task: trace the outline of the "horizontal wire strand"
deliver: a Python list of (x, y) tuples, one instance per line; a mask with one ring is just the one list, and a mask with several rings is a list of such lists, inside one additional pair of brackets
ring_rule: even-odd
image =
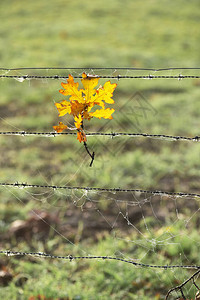
[(89, 191), (110, 192), (114, 193), (119, 192), (136, 192), (150, 194), (156, 195), (156, 194), (160, 195), (164, 195), (188, 197), (195, 197), (200, 198), (200, 194), (194, 193), (177, 192), (173, 192), (157, 190), (151, 190), (135, 189), (111, 188), (90, 187), (72, 186), (66, 186), (48, 185), (32, 184), (15, 182), (15, 183), (0, 182), (0, 186), (5, 187), (27, 188), (41, 188), (59, 190), (57, 189), (70, 190), (80, 190)]
[[(105, 136), (113, 138), (116, 137), (142, 137), (149, 138), (164, 139), (178, 141), (188, 141), (199, 142), (200, 140), (200, 136), (189, 137), (183, 136), (177, 136), (161, 134), (155, 134), (137, 133), (133, 133), (113, 132), (109, 133), (99, 132), (94, 132), (92, 133), (86, 133), (87, 138), (88, 137), (93, 136)], [(20, 131), (16, 132), (0, 132), (0, 135), (5, 136), (13, 136), (11, 135), (20, 136), (25, 136), (23, 137), (29, 136), (48, 137), (52, 137), (70, 135), (75, 135), (78, 133), (74, 132), (64, 132), (60, 133), (54, 132), (33, 132)]]
[[(199, 79), (200, 77), (200, 75), (141, 75), (137, 76), (125, 75), (119, 75), (115, 76), (109, 75), (94, 75), (94, 77), (104, 79), (118, 79), (116, 80), (125, 79), (179, 79), (177, 80), (186, 79)], [(36, 79), (68, 79), (68, 76), (64, 76), (54, 75), (50, 76), (30, 75), (0, 75), (0, 78), (17, 79), (19, 79), (19, 81), (23, 80)], [(75, 75), (72, 77), (75, 79), (82, 79), (82, 76), (78, 75), (79, 76)]]
[(33, 256), (46, 258), (57, 259), (69, 260), (70, 261), (82, 259), (86, 259), (90, 260), (94, 259), (111, 260), (120, 261), (126, 263), (132, 264), (132, 265), (144, 268), (150, 268), (169, 269), (179, 268), (186, 269), (200, 269), (200, 266), (196, 265), (155, 265), (139, 263), (134, 262), (134, 261), (116, 257), (108, 256), (75, 256), (71, 255), (65, 256), (54, 255), (41, 252), (25, 252), (6, 250), (0, 250), (0, 254), (4, 254), (8, 256), (16, 255), (23, 256)]
[(83, 67), (20, 67), (18, 68), (0, 68), (0, 70), (5, 71), (9, 71), (28, 70), (116, 70), (139, 71), (152, 71), (157, 72), (161, 71), (180, 70), (200, 70), (200, 67), (178, 67), (160, 68), (143, 68), (125, 67), (85, 67), (87, 68)]

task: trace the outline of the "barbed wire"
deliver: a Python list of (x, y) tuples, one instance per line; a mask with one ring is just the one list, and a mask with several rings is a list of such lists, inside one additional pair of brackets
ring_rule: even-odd
[[(21, 81), (33, 79), (66, 79), (69, 77), (65, 75), (67, 73), (75, 72), (75, 73), (79, 72), (81, 74), (74, 74), (73, 77), (76, 78), (82, 78), (81, 72), (90, 72), (89, 76), (101, 78), (106, 79), (118, 79), (116, 80), (123, 79), (179, 79), (177, 80), (186, 79), (193, 79), (200, 78), (200, 74), (188, 74), (182, 75), (181, 71), (191, 71), (200, 70), (200, 67), (188, 68), (183, 67), (183, 68), (172, 67), (170, 68), (137, 68), (115, 67), (110, 68), (104, 67), (106, 68), (98, 67), (91, 68), (69, 67), (44, 67), (40, 68), (34, 67), (36, 68), (26, 67), (18, 68), (0, 68), (0, 72), (1, 71), (6, 73), (0, 75), (0, 78), (12, 78)], [(179, 76), (176, 73), (175, 75), (169, 74), (164, 75), (140, 74), (138, 75), (130, 74), (130, 72), (140, 72), (144, 71), (149, 72), (157, 72), (180, 71)], [(8, 74), (8, 72), (16, 72), (18, 71), (47, 71), (45, 72), (51, 71), (55, 71), (56, 74), (23, 74), (17, 75), (19, 74)], [(113, 75), (105, 75), (99, 74), (105, 71), (110, 71)], [(60, 71), (66, 72), (62, 75), (58, 74)], [(126, 74), (119, 74), (120, 70), (123, 73), (126, 71)]]
[[(93, 132), (91, 133), (86, 133), (87, 138), (88, 137), (93, 136), (105, 136), (113, 138), (116, 137), (120, 137), (124, 136), (125, 137), (143, 137), (147, 138), (164, 139), (178, 141), (187, 141), (200, 142), (200, 136), (189, 137), (183, 136), (177, 136), (161, 134), (155, 134), (137, 133), (133, 133), (113, 132), (109, 133), (99, 132)], [(63, 136), (68, 135), (77, 135), (77, 133), (75, 132), (64, 132), (60, 133), (54, 132), (33, 132), (19, 131), (17, 132), (0, 132), (0, 135), (7, 136), (11, 135), (22, 136), (26, 137), (27, 136), (49, 137)]]
[(27, 188), (43, 188), (47, 189), (47, 188), (56, 190), (60, 189), (69, 190), (79, 190), (90, 191), (109, 192), (115, 193), (118, 192), (134, 192), (150, 194), (156, 195), (157, 194), (162, 195), (166, 195), (184, 197), (195, 197), (200, 198), (200, 194), (194, 193), (174, 192), (156, 190), (152, 190), (134, 189), (113, 188), (109, 188), (91, 187), (70, 186), (64, 186), (50, 185), (46, 185), (32, 184), (15, 182), (15, 183), (0, 182), (0, 186), (7, 187)]
[[(180, 80), (185, 79), (200, 79), (200, 75), (180, 75), (182, 74), (176, 75), (154, 75), (148, 74), (150, 75), (140, 75), (136, 76), (128, 75), (115, 75), (117, 76), (111, 75), (94, 75), (94, 77), (104, 79), (118, 79), (116, 80), (125, 79), (176, 79)], [(0, 78), (15, 79), (21, 81), (33, 79), (68, 79), (68, 76), (50, 75), (52, 76), (34, 75), (0, 75)], [(82, 79), (82, 76), (80, 75), (74, 75), (73, 78), (76, 79)]]
[(198, 271), (194, 271), (196, 272), (184, 281), (184, 282), (177, 286), (170, 289), (167, 293), (165, 299), (167, 300), (170, 294), (174, 291), (178, 290), (180, 291), (183, 298), (184, 299), (186, 299), (182, 289), (189, 281), (193, 280), (193, 283), (195, 287), (199, 290), (199, 288), (195, 282), (194, 279), (200, 272), (200, 266), (198, 265), (157, 265), (138, 263), (131, 260), (112, 256), (91, 256), (93, 255), (85, 256), (74, 256), (70, 254), (70, 255), (65, 256), (48, 254), (43, 252), (26, 252), (7, 250), (0, 250), (0, 254), (3, 254), (9, 256), (27, 256), (45, 258), (64, 260), (68, 260), (70, 262), (77, 260), (104, 260), (117, 261), (130, 264), (136, 267), (144, 268), (159, 269), (165, 269), (163, 270), (172, 269), (194, 269)]
[(8, 256), (16, 255), (21, 256), (33, 256), (46, 258), (57, 259), (69, 260), (70, 261), (84, 259), (92, 260), (94, 259), (111, 260), (120, 261), (126, 263), (132, 264), (132, 265), (144, 268), (151, 268), (170, 269), (178, 268), (187, 269), (200, 269), (200, 266), (196, 265), (155, 265), (139, 263), (129, 260), (117, 257), (107, 256), (78, 256), (68, 255), (66, 256), (54, 255), (41, 252), (24, 252), (8, 250), (0, 250), (0, 254), (4, 254)]

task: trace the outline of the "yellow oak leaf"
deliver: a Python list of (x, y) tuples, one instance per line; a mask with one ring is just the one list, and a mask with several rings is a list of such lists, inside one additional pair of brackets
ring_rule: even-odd
[(69, 79), (68, 77), (67, 83), (61, 83), (61, 84), (64, 89), (59, 90), (60, 93), (66, 96), (70, 95), (72, 96), (68, 99), (71, 101), (76, 100), (81, 103), (84, 103), (84, 100), (82, 96), (82, 91), (80, 90), (78, 90), (79, 82), (75, 83), (74, 80), (73, 76), (69, 74)]
[(54, 130), (58, 133), (59, 133), (68, 128), (68, 126), (63, 124), (62, 121), (61, 123), (60, 121), (58, 126), (53, 126)]
[(84, 89), (80, 90), (84, 93), (85, 97), (84, 96), (85, 100), (85, 104), (86, 103), (90, 102), (91, 96), (95, 94), (96, 93), (96, 89), (95, 91), (94, 87), (97, 86), (98, 82), (99, 79), (94, 77), (91, 77), (87, 76), (84, 72), (82, 75), (83, 79), (81, 79), (81, 81), (83, 85)]
[(55, 103), (55, 105), (57, 108), (59, 112), (59, 116), (63, 116), (68, 113), (70, 114), (71, 112), (71, 106), (70, 102), (69, 102), (65, 100), (64, 100), (59, 103)]
[[(59, 112), (59, 116), (63, 116), (67, 113), (73, 115), (74, 119), (74, 123), (77, 129), (77, 139), (81, 142), (85, 142), (87, 141), (85, 133), (83, 129), (83, 122), (85, 119), (89, 120), (94, 117), (99, 118), (112, 119), (112, 113), (116, 110), (108, 108), (105, 108), (105, 103), (112, 104), (114, 103), (114, 100), (112, 99), (113, 93), (117, 85), (118, 84), (113, 84), (109, 81), (105, 82), (102, 88), (101, 84), (98, 88), (94, 89), (98, 85), (99, 78), (92, 75), (88, 75), (83, 72), (81, 81), (83, 85), (83, 89), (79, 89), (79, 82), (75, 83), (72, 75), (69, 75), (69, 78), (67, 79), (67, 83), (61, 83), (63, 89), (58, 91), (65, 96), (70, 96), (68, 101), (64, 100), (59, 103), (54, 103)], [(60, 121), (59, 126), (54, 126), (54, 128), (57, 132), (61, 132), (68, 127), (61, 122)], [(91, 109), (96, 105), (103, 107), (92, 112), (91, 113)], [(92, 154), (89, 155), (94, 159), (93, 158)]]
[(114, 118), (110, 115), (115, 111), (114, 109), (110, 109), (110, 108), (105, 109), (101, 108), (103, 109), (98, 109), (94, 112), (93, 112), (89, 114), (92, 115), (94, 117), (101, 119), (101, 118), (108, 119), (112, 119)]
[(81, 128), (83, 120), (82, 119), (81, 115), (77, 116), (79, 117), (76, 116), (74, 117), (75, 123), (76, 128), (79, 129)]
[(87, 140), (85, 133), (83, 130), (79, 130), (77, 133), (77, 140), (79, 140), (79, 142), (86, 142)]
[(117, 84), (111, 84), (111, 82), (109, 81), (105, 83), (103, 87), (101, 87), (96, 91), (96, 95), (92, 96), (91, 98), (91, 102), (97, 102), (101, 103), (98, 105), (102, 106), (102, 101), (103, 101), (109, 104), (113, 104), (114, 102), (114, 100), (112, 98), (115, 87), (116, 89)]

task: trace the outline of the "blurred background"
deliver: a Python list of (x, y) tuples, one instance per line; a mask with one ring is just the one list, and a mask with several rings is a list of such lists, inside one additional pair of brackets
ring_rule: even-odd
[[(199, 21), (200, 17), (199, 2), (195, 0), (187, 1), (154, 0), (150, 1), (113, 0), (107, 1), (36, 0), (32, 2), (8, 0), (0, 2), (0, 13), (2, 25), (0, 31), (0, 46), (1, 68), (45, 68), (41, 70), (20, 70), (10, 71), (0, 70), (1, 75), (48, 75), (80, 76), (86, 68), (92, 68), (87, 73), (112, 76), (116, 75), (199, 75), (199, 71), (183, 69), (199, 67)], [(41, 251), (61, 255), (109, 255), (131, 259), (143, 263), (160, 264), (198, 264), (199, 230), (199, 199), (127, 193), (86, 193), (79, 191), (60, 191), (27, 189), (23, 190), (0, 187), (0, 248), (18, 251)], [(199, 142), (175, 142), (155, 139), (118, 137), (111, 139), (107, 137), (88, 137), (88, 147), (96, 153), (93, 167), (89, 167), (90, 159), (83, 146), (77, 141), (75, 135), (52, 138), (7, 136), (1, 136), (0, 182), (26, 182), (32, 184), (46, 184), (111, 188), (140, 188), (148, 190), (161, 190), (175, 192), (200, 193)], [(162, 299), (169, 288), (180, 283), (193, 273), (176, 271), (156, 271), (140, 269), (118, 262), (86, 261), (68, 262), (35, 258), (0, 256), (0, 295), (8, 299)], [(151, 80), (137, 79), (110, 80), (118, 85), (113, 95), (115, 112), (112, 120), (92, 120), (85, 124), (86, 132), (122, 132), (194, 136), (199, 135), (200, 79), (155, 79)], [(39, 80), (20, 80), (1, 78), (0, 119), (0, 131), (52, 132), (59, 121), (74, 123), (70, 117), (59, 118), (54, 103), (64, 99), (59, 92), (62, 80), (43, 79)], [(181, 69), (158, 72), (129, 70), (125, 68), (165, 68), (176, 67)], [(194, 297), (196, 289), (191, 285), (184, 291), (189, 298)], [(52, 67), (67, 68), (66, 70), (48, 70)], [(106, 79), (100, 79), (99, 84), (103, 85)], [(114, 70), (123, 66), (125, 70)]]

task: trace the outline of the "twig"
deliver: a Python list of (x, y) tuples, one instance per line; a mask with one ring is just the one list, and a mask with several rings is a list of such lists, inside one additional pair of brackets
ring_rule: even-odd
[(86, 142), (84, 142), (84, 145), (87, 152), (91, 158), (92, 159), (89, 166), (92, 167), (92, 166), (94, 159), (95, 153), (94, 151), (91, 155), (91, 152), (89, 150)]
[[(92, 159), (89, 166), (92, 167), (93, 161), (94, 161), (94, 157), (95, 153), (93, 151), (92, 155), (88, 148), (86, 141), (82, 142), (84, 143), (84, 146), (87, 152), (91, 158)], [(81, 129), (83, 133), (85, 136), (86, 137), (84, 130), (83, 119), (82, 118), (82, 120), (81, 125)], [(83, 115), (82, 113), (82, 117), (83, 118)]]
[(186, 280), (181, 284), (177, 286), (172, 288), (168, 291), (166, 296), (165, 299), (166, 300), (167, 300), (169, 296), (172, 292), (176, 290), (180, 290), (180, 291), (182, 295), (183, 299), (186, 299), (183, 293), (182, 288), (191, 280), (193, 280), (193, 284), (194, 282), (194, 277), (198, 275), (200, 273), (200, 269), (198, 269), (195, 273)]
[(194, 280), (194, 276), (192, 279), (193, 279), (193, 283), (195, 287), (196, 287), (199, 292), (200, 290), (200, 289)]

